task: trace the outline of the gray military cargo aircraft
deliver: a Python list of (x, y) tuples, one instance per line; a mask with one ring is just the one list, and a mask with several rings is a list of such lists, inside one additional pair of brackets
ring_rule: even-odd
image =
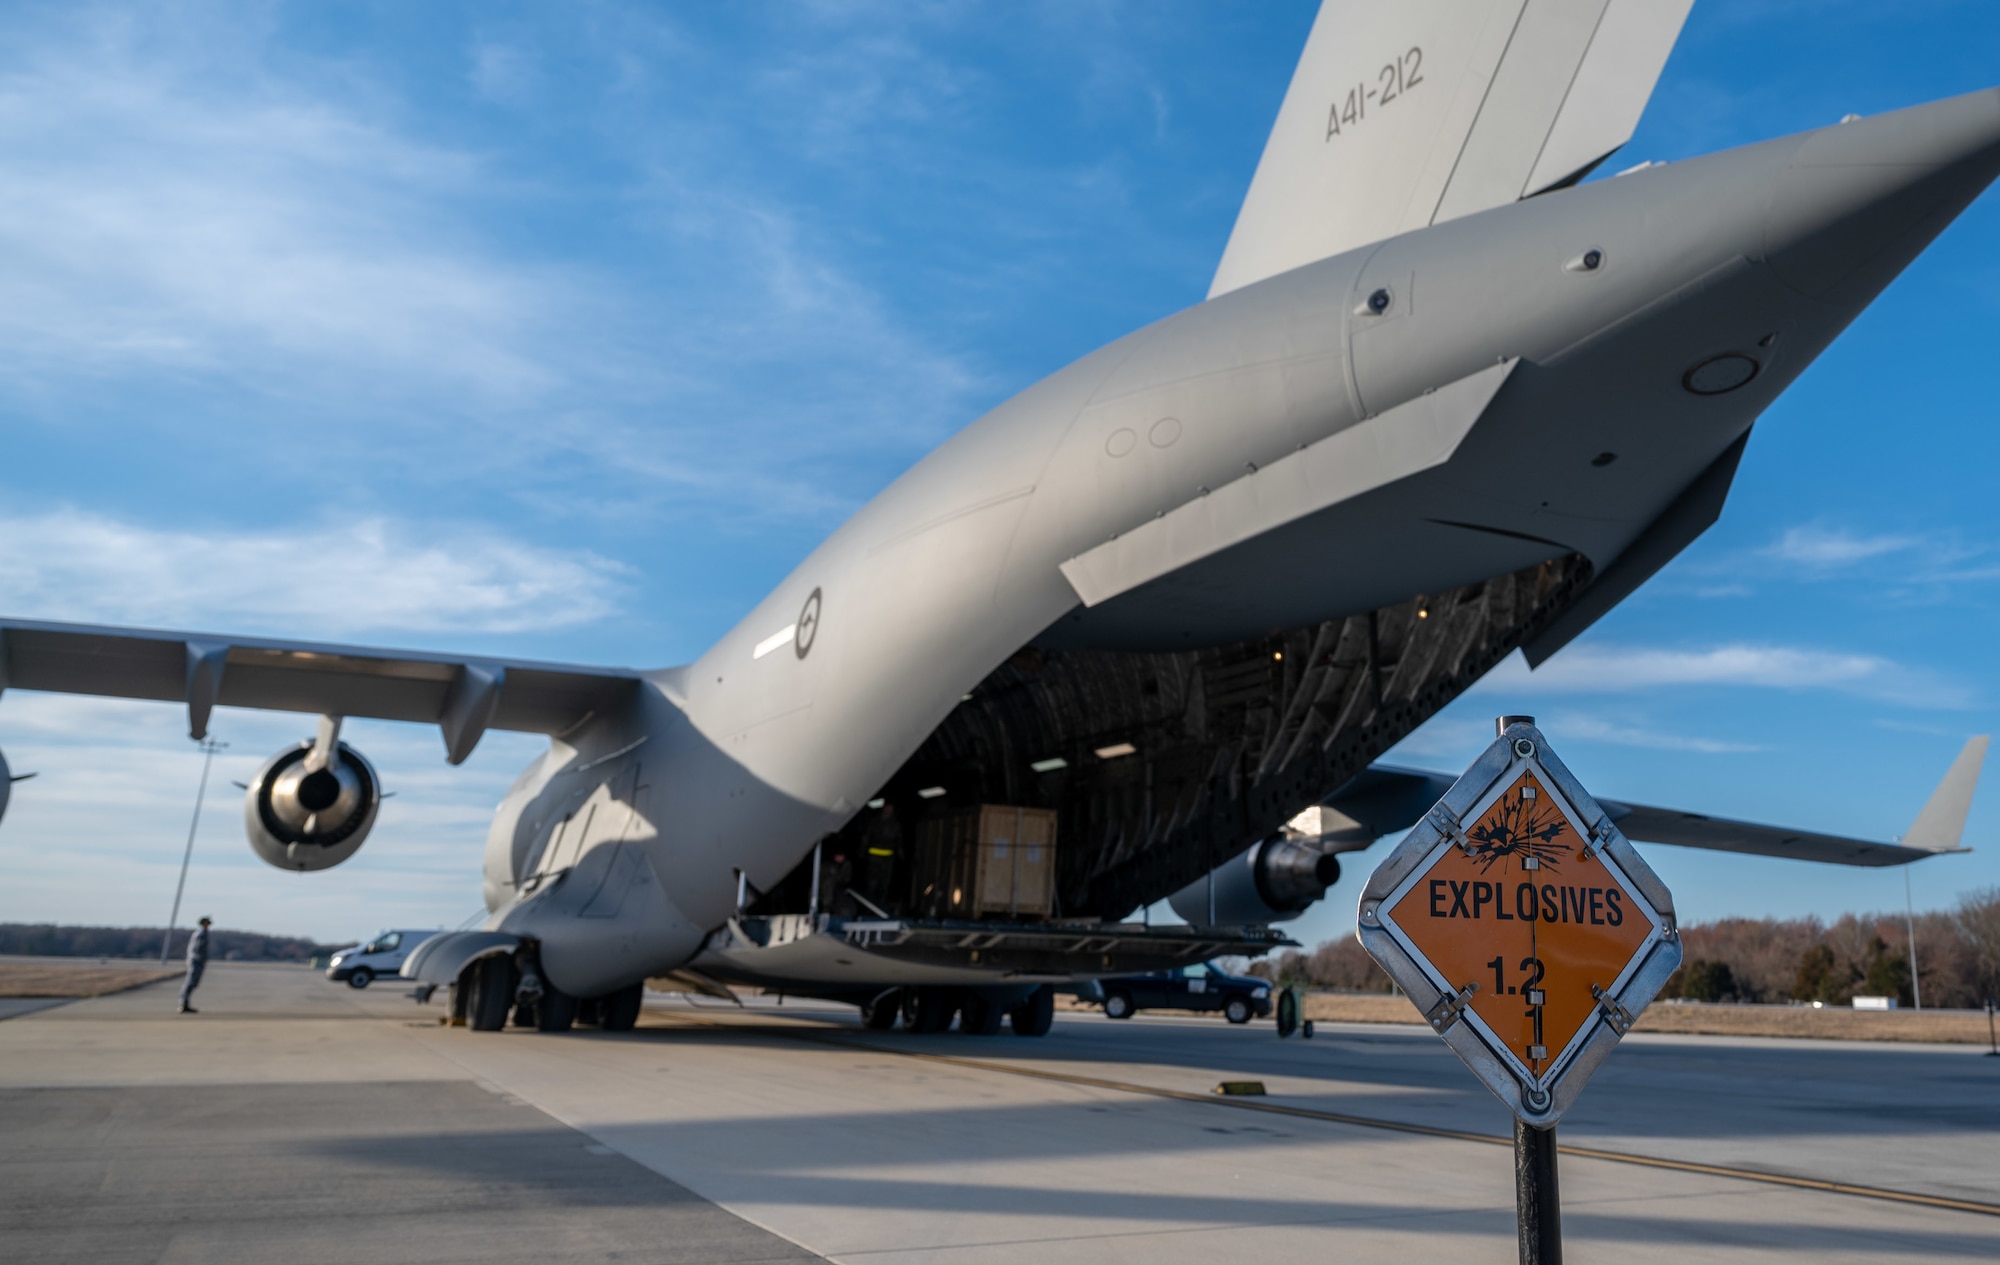
[[(361, 847), (381, 803), (376, 774), (338, 732), (350, 716), (437, 724), (454, 765), (492, 728), (549, 735), (495, 813), (485, 861), (486, 926), (427, 942), (404, 972), (452, 990), (471, 1027), (633, 1022), (644, 978), (679, 972), (697, 988), (744, 978), (867, 1003), (871, 1022), (895, 1021), (889, 986), (905, 985), (913, 1025), (1046, 1030), (1049, 980), (1137, 970), (1278, 943), (1274, 932), (1220, 926), (1246, 881), (1273, 916), (1323, 890), (1337, 848), (1431, 793), (1428, 775), (1374, 766), (1381, 755), (1518, 648), (1538, 666), (1627, 596), (1716, 520), (1759, 415), (2000, 171), (2000, 89), (1580, 184), (1631, 136), (1692, 0), (1327, 0), (1314, 26), (1207, 299), (1087, 355), (968, 425), (864, 506), (706, 654), (681, 668), (618, 670), (214, 635), (0, 621), (0, 686), (183, 702), (198, 738), (218, 705), (319, 714), (318, 736), (276, 753), (250, 784), (244, 812), (252, 848), (279, 868), (323, 870)], [(1901, 846), (1774, 832), (1646, 809), (1626, 826), (1636, 838), (1876, 864), (1906, 862), (1956, 847), (1983, 743), (1955, 764), (1930, 827)], [(1199, 884), (1213, 913), (1173, 931), (1124, 922), (1132, 911)], [(865, 883), (826, 867), (830, 855), (887, 861)], [(1324, 801), (1335, 828), (1283, 830)], [(1023, 864), (1048, 880), (1023, 901)]]

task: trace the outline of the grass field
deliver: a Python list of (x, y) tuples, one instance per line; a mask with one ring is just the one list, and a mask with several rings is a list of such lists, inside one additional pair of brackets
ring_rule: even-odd
[(147, 966), (99, 964), (93, 961), (71, 962), (56, 960), (47, 963), (0, 963), (0, 998), (71, 998), (100, 996), (179, 976), (182, 970)]
[[(1783, 1005), (1692, 1004), (1662, 1001), (1645, 1011), (1636, 1031), (1709, 1035), (1890, 1041), (1984, 1045), (1989, 1041), (1987, 1016), (1983, 1012), (1946, 1010), (1872, 1012), (1830, 1007), (1822, 1009)], [(1348, 1022), (1422, 1024), (1422, 1016), (1403, 996), (1314, 994), (1306, 998), (1305, 1015), (1316, 1020)]]

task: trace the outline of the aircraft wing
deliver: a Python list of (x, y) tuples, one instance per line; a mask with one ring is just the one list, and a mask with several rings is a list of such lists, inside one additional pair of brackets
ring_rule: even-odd
[(1365, 244), (1575, 183), (1630, 139), (1694, 0), (1324, 0), (1209, 292), (1210, 298)]
[(628, 697), (640, 674), (630, 671), (192, 633), (0, 620), (0, 687), (187, 703), (192, 738), (203, 738), (214, 705), (439, 724), (450, 763), (462, 763), (488, 728), (559, 735)]
[[(1625, 836), (1634, 841), (1869, 867), (1900, 865), (1945, 853), (1970, 851), (1959, 843), (1990, 740), (1981, 735), (1968, 741), (1908, 832), (1900, 842), (1875, 841), (1772, 826), (1599, 798), (1599, 803)], [(1325, 805), (1379, 833), (1391, 833), (1412, 826), (1455, 779), (1445, 774), (1375, 765), (1325, 801)]]

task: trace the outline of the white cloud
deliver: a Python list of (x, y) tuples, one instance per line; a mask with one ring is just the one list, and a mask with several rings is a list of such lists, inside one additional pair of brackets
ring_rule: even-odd
[(1623, 724), (1598, 716), (1575, 714), (1562, 714), (1550, 718), (1544, 727), (1546, 731), (1560, 733), (1566, 742), (1571, 739), (1652, 750), (1682, 751), (1703, 754), (1737, 754), (1764, 750), (1762, 746), (1655, 727)]
[(1532, 673), (1518, 655), (1510, 658), (1480, 683), (1481, 690), (1502, 688), (1546, 695), (1579, 694), (1616, 694), (1685, 687), (1713, 686), (1766, 688), (1793, 691), (1831, 690), (1918, 708), (1957, 708), (1971, 705), (1970, 690), (1957, 682), (1877, 656), (1784, 646), (1733, 644), (1701, 649), (1675, 649), (1586, 644), (1569, 647)]
[(167, 37), (118, 22), (25, 36), (0, 69), (0, 159), (7, 169), (7, 196), (0, 200), (0, 252), (9, 261), (0, 288), (0, 363), (29, 378), (74, 371), (213, 374), (279, 394), (311, 394), (337, 374), (346, 392), (373, 392), (378, 374), (513, 402), (540, 396), (565, 378), (545, 345), (555, 318), (575, 318), (587, 300), (575, 283), (485, 251), (448, 208), (492, 180), (473, 155), (422, 143), (245, 64), (216, 64), (163, 44)]
[(1907, 535), (1862, 535), (1842, 530), (1809, 525), (1789, 529), (1773, 544), (1764, 551), (1767, 556), (1782, 561), (1817, 568), (1840, 567), (1918, 548), (1925, 543), (1921, 538)]
[[(1741, 754), (1767, 749), (1757, 745), (1639, 723), (1609, 719), (1600, 714), (1559, 710), (1539, 719), (1545, 733), (1558, 736), (1563, 743), (1592, 743), (1652, 750), (1681, 751), (1703, 754)], [(1447, 712), (1428, 721), (1396, 745), (1386, 758), (1391, 764), (1411, 761), (1440, 762), (1447, 767), (1463, 766), (1493, 740), (1493, 721)]]
[[(0, 386), (23, 417), (54, 426), (111, 415), (117, 428), (191, 427), (185, 442), (284, 475), (427, 478), (446, 459), (467, 478), (504, 478), (510, 494), (550, 512), (654, 515), (726, 503), (735, 517), (831, 519), (852, 509), (862, 491), (843, 482), (845, 462), (916, 457), (965, 420), (991, 385), (932, 328), (900, 312), (835, 231), (786, 151), (745, 173), (774, 119), (829, 119), (851, 86), (777, 76), (781, 99), (704, 114), (676, 80), (650, 95), (628, 83), (595, 83), (543, 112), (565, 145), (474, 127), (399, 91), (394, 59), (315, 59), (239, 13), (192, 4), (168, 17), (85, 6), (14, 26), (0, 52), (0, 259)], [(471, 38), (466, 52), (465, 93), (516, 105), (552, 90), (531, 39)], [(858, 48), (861, 106), (918, 54), (905, 41), (864, 40)], [(568, 53), (586, 63), (629, 55), (610, 37), (581, 36)], [(936, 99), (951, 86), (935, 75), (896, 91)], [(593, 179), (578, 183), (568, 159), (592, 163)]]
[(486, 529), (414, 524), (378, 517), (299, 528), (257, 531), (154, 528), (71, 509), (37, 516), (0, 518), (0, 612), (23, 618), (179, 627), (312, 628), (315, 636), (338, 637), (366, 631), (504, 633), (567, 627), (602, 618), (616, 610), (627, 570), (587, 551), (562, 551), (521, 543)]
[(518, 44), (483, 38), (475, 40), (470, 51), (470, 81), (481, 98), (498, 105), (524, 107), (531, 104), (542, 84), (542, 70), (534, 50)]

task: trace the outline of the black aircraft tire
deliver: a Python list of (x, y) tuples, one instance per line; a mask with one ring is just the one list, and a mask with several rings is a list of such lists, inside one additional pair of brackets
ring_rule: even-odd
[(576, 1020), (579, 1000), (572, 995), (560, 991), (545, 982), (543, 994), (536, 1008), (537, 1029), (543, 1032), (566, 1032), (572, 1029)]
[(1007, 1009), (981, 996), (975, 991), (967, 995), (961, 1011), (960, 1030), (964, 1034), (988, 1036), (999, 1034), (1007, 1018)]
[(1010, 1011), (1011, 1026), (1016, 1035), (1027, 1037), (1045, 1037), (1052, 1028), (1054, 1012), (1054, 988), (1045, 984), (1038, 988)]
[(511, 1010), (516, 983), (515, 968), (511, 958), (500, 953), (479, 959), (468, 967), (462, 979), (469, 985), (467, 1001), (467, 1025), (475, 1031), (494, 1032), (504, 1030)]
[(949, 1030), (958, 1010), (957, 998), (953, 994), (954, 990), (940, 987), (925, 987), (917, 990), (915, 1021), (911, 1026), (915, 1032), (930, 1034), (941, 1033)]
[(901, 990), (889, 990), (861, 1006), (864, 1027), (871, 1030), (882, 1031), (893, 1029), (902, 1015), (903, 997)]
[(600, 1026), (604, 1031), (625, 1032), (633, 1030), (642, 1009), (643, 997), (643, 980), (599, 998)]
[(1298, 1000), (1296, 992), (1288, 987), (1279, 991), (1276, 1008), (1276, 1029), (1280, 1038), (1288, 1038), (1298, 1030), (1300, 1020)]

